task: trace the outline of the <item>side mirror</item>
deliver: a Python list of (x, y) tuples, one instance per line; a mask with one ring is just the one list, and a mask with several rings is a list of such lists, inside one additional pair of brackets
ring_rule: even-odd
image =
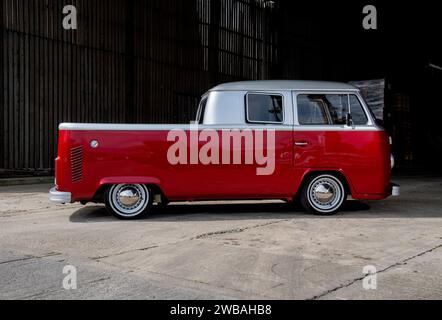
[(353, 127), (354, 129), (354, 124), (351, 113), (348, 113), (346, 117), (346, 125), (349, 127)]

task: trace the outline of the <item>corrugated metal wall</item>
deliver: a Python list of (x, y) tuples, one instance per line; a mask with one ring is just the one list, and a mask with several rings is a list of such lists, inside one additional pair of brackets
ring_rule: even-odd
[[(195, 116), (196, 106), (201, 94), (210, 87), (222, 82), (244, 79), (263, 79), (269, 77), (276, 63), (276, 37), (272, 23), (276, 9), (265, 8), (267, 1), (257, 0), (76, 0), (2, 0), (0, 75), (1, 82), (0, 139), (0, 176), (28, 173), (51, 173), (56, 152), (57, 125), (61, 122), (150, 123), (187, 122)], [(78, 31), (65, 31), (62, 26), (63, 17), (62, 10), (65, 5), (75, 5), (78, 11)]]

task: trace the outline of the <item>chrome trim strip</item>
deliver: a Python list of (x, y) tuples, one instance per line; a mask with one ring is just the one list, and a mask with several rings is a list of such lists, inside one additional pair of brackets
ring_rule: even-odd
[(358, 126), (354, 129), (350, 127), (342, 126), (305, 126), (297, 125), (293, 126), (289, 125), (256, 125), (252, 124), (248, 125), (224, 125), (226, 126), (216, 125), (213, 126), (209, 125), (140, 125), (120, 124), (84, 124), (64, 123), (59, 126), (59, 130), (72, 131), (162, 131), (181, 130), (185, 131), (194, 130), (261, 130), (290, 131), (346, 131), (344, 132), (353, 131), (382, 131), (384, 130), (376, 126)]
[(82, 124), (78, 123), (63, 123), (59, 125), (59, 130), (76, 131), (159, 131), (172, 130), (174, 129), (179, 130), (183, 129), (184, 130), (189, 129), (190, 125), (148, 125), (126, 124), (98, 124), (86, 123)]
[[(346, 89), (296, 89), (286, 87), (282, 87), (277, 89), (281, 91), (286, 91), (299, 92), (306, 91), (318, 93), (319, 92), (339, 92), (343, 93), (348, 92), (355, 93), (361, 91), (358, 89), (354, 89), (350, 88)], [(231, 91), (235, 92), (242, 91), (246, 91), (244, 90), (248, 88), (227, 89), (214, 88), (208, 91), (209, 92), (226, 92)], [(267, 92), (274, 92), (274, 89), (268, 89), (263, 88), (258, 91), (266, 92), (267, 89), (269, 91)]]
[(294, 127), (294, 131), (297, 132), (314, 132), (316, 131), (321, 132), (319, 131), (332, 132), (375, 132), (382, 131), (384, 130), (375, 126), (356, 126), (355, 128), (351, 127), (343, 126), (309, 126), (295, 125)]
[(193, 130), (243, 130), (247, 129), (252, 130), (265, 130), (288, 131), (292, 131), (294, 127), (287, 125), (224, 125), (190, 125), (141, 125), (119, 124), (84, 124), (64, 123), (59, 126), (59, 130), (74, 131), (161, 131), (182, 130), (186, 131)]
[(63, 204), (71, 203), (72, 195), (71, 193), (67, 192), (61, 192), (57, 191), (55, 187), (51, 189), (49, 193), (49, 201), (50, 201), (54, 203)]

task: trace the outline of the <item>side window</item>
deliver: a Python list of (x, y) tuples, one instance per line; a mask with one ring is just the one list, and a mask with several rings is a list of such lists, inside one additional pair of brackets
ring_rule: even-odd
[[(298, 108), (298, 114), (299, 124), (304, 125), (345, 125), (347, 121), (347, 114), (351, 111), (353, 121), (355, 125), (367, 125), (368, 119), (359, 100), (355, 95), (339, 94), (311, 94), (309, 95), (299, 95), (297, 100)], [(350, 99), (351, 110), (349, 107), (349, 101)]]
[(299, 123), (303, 125), (325, 125), (329, 124), (329, 118), (327, 114), (326, 106), (324, 102), (324, 96), (320, 95), (299, 95), (297, 101), (298, 109), (298, 113)]
[(347, 122), (347, 115), (349, 111), (348, 102), (348, 95), (340, 95), (334, 94), (336, 95), (328, 95), (325, 97), (329, 108), (332, 120), (332, 124), (337, 125), (345, 125)]
[(206, 107), (208, 99), (208, 97), (204, 97), (201, 101), (198, 112), (197, 116), (197, 120), (198, 124), (204, 124), (204, 119)]
[(353, 122), (356, 125), (365, 125), (368, 123), (368, 119), (366, 114), (358, 98), (354, 95), (350, 95), (351, 111)]
[(247, 121), (250, 123), (283, 123), (284, 119), (283, 112), (283, 98), (281, 95), (261, 94), (247, 94), (247, 104), (246, 109)]

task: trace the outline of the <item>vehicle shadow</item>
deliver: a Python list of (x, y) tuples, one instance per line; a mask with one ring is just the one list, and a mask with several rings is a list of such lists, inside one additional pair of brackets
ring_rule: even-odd
[[(203, 203), (189, 204), (184, 204), (174, 203), (167, 206), (154, 206), (151, 213), (148, 217), (140, 220), (149, 222), (162, 221), (208, 221), (231, 220), (276, 219), (289, 219), (299, 217), (326, 218), (308, 214), (300, 205), (280, 202), (270, 203), (257, 203), (247, 203), (207, 204)], [(86, 206), (73, 213), (70, 217), (70, 222), (79, 223), (87, 223), (111, 221), (120, 221), (111, 216), (107, 211), (104, 206)], [(344, 206), (340, 214), (345, 214), (348, 212), (365, 212), (370, 210), (370, 206), (366, 203), (358, 201), (348, 201)]]

